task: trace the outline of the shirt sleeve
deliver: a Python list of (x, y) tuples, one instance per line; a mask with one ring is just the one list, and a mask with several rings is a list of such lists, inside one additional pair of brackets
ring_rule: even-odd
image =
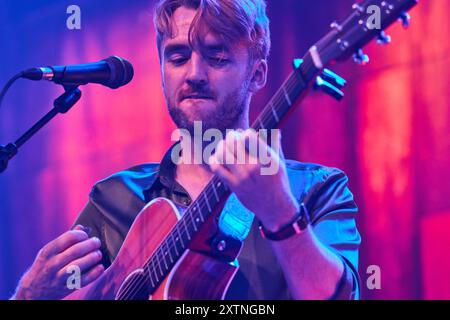
[(101, 262), (106, 269), (111, 263), (110, 258), (108, 252), (106, 248), (106, 242), (104, 228), (104, 220), (102, 215), (100, 211), (90, 199), (85, 206), (78, 216), (74, 223), (72, 227), (73, 228), (77, 225), (81, 225), (85, 227), (89, 228), (89, 236), (99, 238), (101, 242), (101, 246), (102, 258)]
[(306, 195), (307, 199), (303, 199), (310, 214), (311, 222), (315, 234), (320, 241), (337, 255), (341, 260), (344, 266), (344, 271), (334, 294), (330, 299), (359, 299), (360, 293), (360, 279), (358, 273), (358, 251), (361, 240), (356, 224), (355, 220), (358, 209), (351, 192), (348, 187), (348, 179), (344, 172), (338, 169), (332, 168), (324, 168), (315, 173), (321, 182)]

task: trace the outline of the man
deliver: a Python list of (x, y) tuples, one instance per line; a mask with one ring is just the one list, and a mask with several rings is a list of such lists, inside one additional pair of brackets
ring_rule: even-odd
[[(252, 96), (265, 86), (267, 73), (267, 59), (270, 48), (269, 24), (264, 0), (161, 0), (156, 8), (155, 16), (163, 89), (171, 117), (179, 128), (193, 134), (195, 121), (201, 121), (203, 130), (217, 129), (223, 132), (232, 129), (216, 147), (214, 154), (197, 164), (186, 149), (205, 148), (204, 143), (193, 140), (181, 142), (181, 161), (174, 163), (171, 148), (160, 164), (145, 164), (117, 173), (95, 185), (90, 195), (90, 200), (77, 220), (73, 229), (46, 245), (39, 253), (33, 265), (20, 282), (14, 299), (61, 298), (68, 294), (66, 268), (70, 265), (80, 266), (83, 286), (98, 278), (115, 257), (133, 221), (145, 204), (157, 197), (168, 197), (182, 211), (198, 196), (214, 174), (218, 175), (233, 193), (221, 215), (230, 214), (248, 228), (240, 234), (245, 244), (239, 258), (240, 268), (228, 291), (226, 299), (353, 299), (359, 297), (359, 280), (357, 270), (358, 250), (360, 239), (354, 220), (357, 209), (347, 185), (347, 178), (342, 171), (317, 165), (286, 161), (257, 134), (249, 128), (248, 113)], [(223, 159), (236, 159), (238, 151), (244, 152), (247, 158), (255, 157), (247, 148), (254, 142), (268, 154), (279, 169), (274, 174), (264, 175), (260, 172), (264, 166), (259, 159), (241, 164)], [(254, 215), (262, 226), (267, 238), (263, 238), (258, 231), (258, 224), (241, 218)], [(304, 211), (299, 207), (304, 202)]]

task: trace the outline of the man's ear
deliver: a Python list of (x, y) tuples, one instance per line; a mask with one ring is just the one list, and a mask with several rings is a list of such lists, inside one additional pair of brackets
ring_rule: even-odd
[(249, 89), (252, 93), (255, 93), (264, 87), (266, 83), (267, 79), (268, 65), (266, 60), (264, 59), (258, 59), (254, 64), (252, 68), (251, 81)]

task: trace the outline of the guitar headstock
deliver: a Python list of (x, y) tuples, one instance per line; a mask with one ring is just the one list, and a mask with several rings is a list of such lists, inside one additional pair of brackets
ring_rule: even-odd
[(377, 37), (378, 44), (388, 44), (392, 39), (383, 31), (399, 19), (405, 28), (409, 26), (410, 22), (408, 10), (417, 4), (418, 0), (368, 0), (361, 3), (357, 3), (352, 6), (352, 13), (345, 19), (341, 22), (334, 22), (330, 25), (332, 30), (312, 47), (304, 58), (303, 73), (307, 81), (312, 80), (316, 72), (334, 63), (346, 60), (353, 55), (355, 61), (361, 64), (366, 64), (369, 60), (368, 56), (363, 53), (362, 48)]
[(351, 14), (341, 22), (335, 22), (331, 24), (331, 31), (310, 48), (306, 55), (301, 59), (294, 59), (293, 64), (294, 70), (266, 106), (252, 125), (253, 130), (266, 129), (279, 127), (281, 122), (295, 105), (296, 101), (311, 87), (324, 92), (337, 100), (341, 100), (344, 96), (342, 89), (346, 83), (344, 79), (326, 68), (334, 63), (345, 60), (353, 55), (356, 61), (362, 64), (368, 62), (368, 58), (361, 49), (376, 37), (380, 44), (387, 44), (392, 40), (383, 31), (397, 20), (401, 20), (404, 27), (408, 27), (410, 22), (408, 10), (417, 4), (418, 0), (367, 0), (362, 3), (353, 5)]

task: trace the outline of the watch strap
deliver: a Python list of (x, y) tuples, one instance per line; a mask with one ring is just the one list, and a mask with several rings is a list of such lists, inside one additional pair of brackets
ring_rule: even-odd
[(272, 232), (269, 231), (260, 223), (259, 227), (262, 237), (271, 240), (275, 241), (279, 241), (284, 240), (293, 236), (301, 233), (306, 229), (310, 222), (309, 214), (303, 202), (300, 206), (299, 212), (297, 214), (294, 222), (290, 223), (279, 230)]

